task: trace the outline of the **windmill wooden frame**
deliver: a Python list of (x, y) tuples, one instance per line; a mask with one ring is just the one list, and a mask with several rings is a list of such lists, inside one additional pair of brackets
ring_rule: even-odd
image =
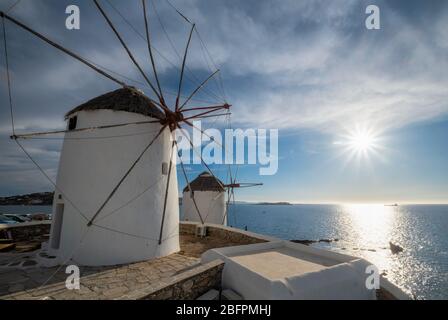
[[(150, 63), (155, 81), (151, 81), (147, 74), (138, 62), (122, 36), (102, 6), (99, 0), (92, 0), (101, 15), (143, 78), (155, 97), (150, 99), (160, 110), (164, 115), (163, 119), (83, 128), (77, 128), (73, 131), (99, 130), (125, 126), (159, 122), (162, 126), (158, 133), (141, 152), (126, 172), (113, 188), (105, 200), (90, 219), (78, 209), (80, 214), (85, 219), (88, 227), (94, 225), (101, 212), (139, 162), (145, 153), (150, 149), (154, 142), (167, 127), (172, 132), (177, 129), (182, 129), (184, 125), (195, 129), (192, 120), (212, 117), (229, 116), (231, 106), (226, 102), (216, 105), (190, 107), (186, 106), (202, 88), (221, 71), (217, 69), (206, 78), (181, 102), (181, 96), (185, 73), (187, 58), (193, 33), (197, 31), (196, 26), (168, 1), (167, 1), (186, 22), (191, 26), (185, 48), (183, 53), (177, 92), (174, 106), (169, 107), (164, 96), (164, 91), (160, 83), (153, 51), (154, 47), (151, 41), (151, 34), (146, 0), (141, 0), (142, 13), (145, 26), (145, 33)], [(56, 185), (22, 145), (20, 140), (69, 132), (66, 130), (62, 130), (17, 134), (15, 129), (8, 55), (7, 34), (5, 21), (9, 22), (40, 39), (45, 43), (57, 49), (70, 57), (87, 66), (102, 76), (125, 88), (131, 86), (125, 82), (116, 78), (108, 71), (71, 50), (52, 40), (45, 35), (33, 29), (5, 12), (1, 11), (0, 16), (2, 20), (8, 86), (9, 102), (11, 113), (12, 134), (11, 138), (52, 184), (56, 187)], [(164, 199), (164, 207), (162, 213), (162, 221), (158, 240), (159, 246), (162, 242), (165, 215), (174, 151), (175, 147), (179, 152), (177, 141), (173, 139), (170, 163)], [(233, 180), (226, 188), (232, 192), (228, 195), (234, 195), (233, 188), (241, 186)], [(189, 183), (184, 164), (181, 159), (181, 167), (187, 186)], [(201, 162), (208, 170), (212, 176), (216, 178), (213, 172), (199, 154)], [(190, 137), (183, 135), (189, 142), (194, 152), (194, 147)], [(204, 223), (203, 218), (198, 210), (201, 222)], [(227, 207), (230, 201), (229, 197)]]

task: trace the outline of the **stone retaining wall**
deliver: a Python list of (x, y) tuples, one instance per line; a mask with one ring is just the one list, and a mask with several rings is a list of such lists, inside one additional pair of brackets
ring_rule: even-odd
[[(233, 245), (237, 244), (241, 244), (241, 245), (258, 243), (265, 242), (274, 240), (269, 237), (245, 231), (230, 227), (219, 225), (209, 224), (205, 224), (207, 231), (207, 235), (213, 238), (217, 238), (222, 239), (223, 242), (232, 243)], [(194, 235), (197, 227), (200, 223), (195, 223), (182, 221), (180, 224), (180, 234), (187, 234)]]
[(195, 233), (196, 228), (197, 224), (194, 223), (180, 222), (179, 229), (179, 233), (181, 234), (185, 234), (194, 235)]
[(15, 242), (20, 241), (31, 241), (35, 239), (39, 239), (43, 236), (49, 234), (51, 226), (51, 221), (41, 221), (37, 222), (29, 222), (7, 225), (0, 225), (0, 239), (10, 239)]
[(208, 263), (199, 265), (172, 277), (169, 281), (135, 291), (130, 294), (121, 297), (120, 299), (131, 300), (194, 300), (211, 289), (219, 289), (221, 285), (222, 271), (224, 266), (224, 262), (220, 260), (215, 260)]

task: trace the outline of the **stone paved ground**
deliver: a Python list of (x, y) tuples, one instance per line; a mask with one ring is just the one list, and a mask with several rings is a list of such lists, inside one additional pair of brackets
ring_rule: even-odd
[[(231, 245), (225, 243), (220, 244), (215, 241), (206, 238), (202, 239), (187, 235), (180, 235), (181, 252), (165, 257), (148, 261), (119, 266), (105, 267), (81, 267), (81, 290), (66, 290), (65, 281), (68, 275), (64, 273), (66, 268), (43, 268), (39, 267), (21, 268), (0, 268), (0, 299), (111, 299), (118, 298), (135, 290), (150, 286), (158, 286), (165, 281), (182, 272), (191, 268), (200, 263), (199, 255), (212, 247)], [(1, 254), (0, 261), (25, 260), (31, 254)]]
[[(172, 277), (199, 264), (199, 259), (178, 254), (172, 255), (158, 259), (110, 268), (99, 268), (87, 267), (81, 268), (81, 290), (69, 290), (64, 286), (67, 275), (64, 268), (37, 268), (9, 270), (0, 270), (0, 299), (83, 299), (113, 299), (145, 287), (158, 286), (165, 281), (166, 282)], [(51, 279), (46, 285), (42, 286), (50, 277)]]
[[(68, 290), (65, 286), (65, 281), (68, 275), (64, 273), (66, 268), (46, 268), (30, 266), (26, 268), (12, 267), (4, 268), (0, 267), (0, 299), (108, 299), (115, 299), (131, 293), (141, 288), (158, 287), (175, 276), (200, 264), (200, 255), (209, 249), (244, 244), (240, 242), (234, 242), (224, 238), (208, 236), (204, 238), (198, 238), (193, 235), (181, 234), (180, 239), (181, 252), (162, 258), (120, 266), (102, 267), (81, 267), (81, 290)], [(27, 261), (30, 257), (30, 253), (16, 254), (1, 253), (0, 258), (0, 266), (6, 263), (11, 265), (11, 261)]]
[[(174, 276), (199, 264), (199, 255), (208, 249), (212, 243), (216, 246), (216, 241), (210, 242), (207, 238), (201, 239), (186, 235), (180, 235), (181, 252), (162, 258), (120, 266), (104, 267), (81, 267), (81, 290), (66, 290), (65, 283), (67, 276), (65, 269), (33, 267), (25, 268), (0, 268), (0, 299), (113, 299), (118, 298), (135, 290), (150, 286), (157, 286), (169, 280)], [(0, 264), (10, 261), (23, 261), (30, 257), (30, 253), (20, 254), (9, 254), (5, 253), (0, 255)]]

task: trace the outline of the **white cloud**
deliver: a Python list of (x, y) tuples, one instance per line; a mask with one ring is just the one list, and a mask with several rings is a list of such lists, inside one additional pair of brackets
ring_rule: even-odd
[[(369, 120), (384, 128), (399, 127), (415, 122), (432, 119), (448, 112), (448, 93), (445, 89), (448, 85), (448, 63), (445, 53), (433, 45), (431, 27), (423, 30), (392, 13), (386, 29), (376, 34), (362, 31), (362, 25), (356, 27), (354, 31), (339, 28), (338, 17), (324, 8), (319, 13), (324, 18), (316, 20), (323, 25), (306, 33), (300, 31), (293, 33), (291, 26), (280, 22), (273, 34), (265, 25), (253, 25), (249, 18), (243, 23), (236, 22), (229, 28), (240, 29), (235, 41), (224, 42), (220, 50), (229, 50), (232, 54), (227, 59), (233, 72), (240, 74), (250, 74), (261, 82), (260, 89), (252, 92), (239, 92), (234, 95), (234, 118), (242, 124), (284, 128), (313, 128), (327, 131), (339, 130), (341, 125)], [(446, 24), (446, 14), (428, 22), (439, 28), (441, 24)], [(340, 14), (353, 15), (351, 6), (340, 6), (347, 9)], [(282, 21), (282, 16), (273, 11), (270, 18)], [(437, 40), (443, 44), (443, 38), (439, 35)], [(352, 33), (361, 33), (357, 37)]]
[[(233, 124), (254, 127), (299, 129), (308, 128), (328, 132), (336, 132), (355, 123), (368, 121), (383, 129), (400, 127), (411, 123), (433, 119), (448, 113), (448, 60), (446, 54), (448, 46), (447, 31), (448, 6), (442, 6), (432, 18), (417, 21), (404, 16), (404, 12), (394, 9), (383, 3), (381, 7), (383, 25), (381, 31), (365, 31), (364, 26), (365, 7), (358, 1), (297, 1), (293, 0), (244, 2), (191, 0), (172, 2), (195, 22), (215, 61), (221, 68), (230, 102), (233, 106)], [(76, 105), (117, 86), (76, 62), (55, 54), (55, 50), (21, 33), (15, 33), (10, 26), (11, 63), (17, 128), (22, 131), (51, 130), (64, 127), (63, 114)], [(44, 1), (24, 1), (14, 10), (13, 15), (92, 60), (136, 80), (143, 81), (116, 38), (91, 4), (85, 5), (80, 32), (68, 32), (57, 27), (60, 22)], [(188, 25), (163, 1), (157, 1), (158, 9), (167, 30), (179, 53), (183, 53), (188, 33)], [(151, 73), (146, 45), (105, 3), (104, 5), (145, 70)], [(151, 18), (154, 43), (161, 52), (176, 65), (181, 64), (153, 13)], [(198, 39), (194, 36), (187, 62), (190, 69), (204, 73), (208, 69)], [(113, 1), (133, 24), (144, 34), (140, 7)], [(175, 92), (177, 83), (171, 65), (155, 54), (165, 85)], [(1, 108), (0, 135), (9, 135), (10, 127), (7, 108)], [(5, 97), (5, 88), (2, 84), (2, 102)], [(142, 88), (149, 95), (149, 88)]]

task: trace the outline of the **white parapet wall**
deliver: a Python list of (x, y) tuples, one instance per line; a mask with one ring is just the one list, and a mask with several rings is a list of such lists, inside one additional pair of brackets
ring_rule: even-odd
[[(372, 300), (376, 299), (376, 290), (367, 288), (366, 281), (370, 273), (366, 273), (367, 267), (371, 265), (368, 261), (355, 257), (281, 240), (268, 242), (209, 250), (202, 255), (202, 262), (208, 262), (218, 258), (225, 262), (222, 281), (223, 289), (231, 289), (246, 299), (264, 299), (268, 300), (277, 299), (295, 300), (318, 299), (330, 300), (353, 299)], [(380, 285), (398, 299), (409, 299), (405, 293), (385, 279), (380, 278)]]

